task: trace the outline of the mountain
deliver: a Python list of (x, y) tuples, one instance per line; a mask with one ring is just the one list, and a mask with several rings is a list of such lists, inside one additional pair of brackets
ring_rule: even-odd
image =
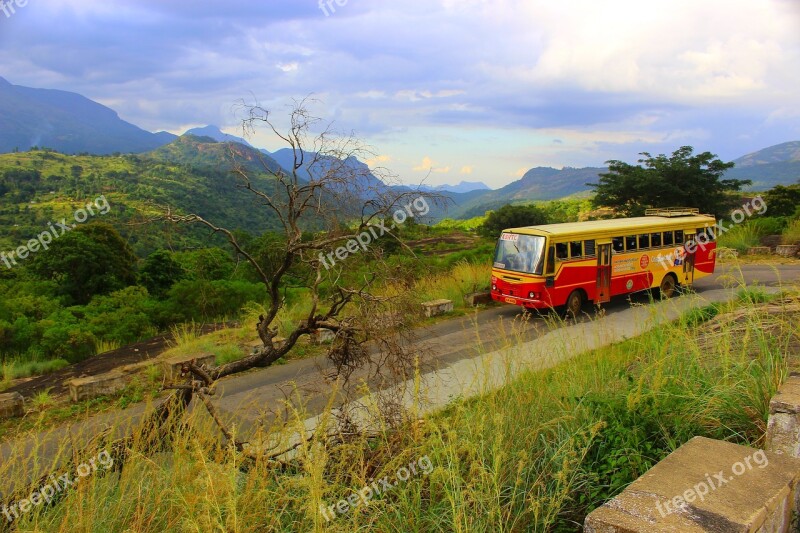
[(747, 189), (757, 191), (763, 191), (778, 185), (787, 185), (800, 182), (800, 141), (792, 141), (765, 148), (734, 160), (736, 166), (725, 173), (725, 178), (732, 179), (750, 179), (753, 183)]
[(465, 199), (452, 210), (451, 216), (457, 218), (469, 218), (483, 214), (488, 210), (496, 209), (508, 203), (519, 203), (529, 201), (558, 199), (591, 190), (586, 184), (597, 182), (600, 174), (608, 170), (602, 167), (593, 167), (579, 168), (565, 167), (561, 170), (549, 167), (535, 167), (526, 172), (521, 179), (513, 182), (499, 189), (487, 191), (474, 191), (482, 193)]
[[(333, 168), (342, 175), (349, 175), (348, 182), (354, 185), (354, 189), (363, 197), (372, 197), (388, 190), (388, 186), (372, 172), (368, 166), (352, 155), (342, 161), (332, 156), (322, 156), (318, 158), (315, 152), (304, 152), (303, 159), (303, 164), (298, 170), (298, 174), (301, 178), (309, 180), (318, 180)], [(261, 152), (267, 154), (285, 169), (291, 170), (295, 163), (295, 156), (292, 148), (284, 148), (273, 152), (268, 152), (262, 148)], [(312, 164), (315, 158), (319, 159)]]
[(80, 153), (100, 154), (142, 152), (154, 149), (171, 140), (175, 137), (165, 132), (155, 134), (144, 130), (119, 118), (115, 111), (75, 93), (57, 90), (29, 88), (12, 84), (0, 76), (0, 152), (24, 151), (34, 146), (45, 147), (69, 154)]
[(800, 162), (800, 141), (791, 141), (772, 146), (746, 155), (734, 160), (737, 168), (743, 168), (769, 164), (789, 162)]
[(462, 181), (455, 185), (448, 185), (448, 184), (436, 186), (432, 186), (422, 185), (418, 187), (420, 190), (434, 192), (468, 193), (474, 191), (487, 191), (492, 189), (482, 182), (474, 182)]
[(220, 142), (210, 137), (193, 135), (187, 133), (168, 144), (146, 153), (142, 156), (152, 159), (201, 169), (206, 168), (221, 172), (228, 172), (234, 168), (234, 163), (241, 165), (251, 172), (260, 173), (276, 173), (283, 170), (280, 164), (267, 154), (252, 147), (238, 142)]
[(228, 134), (223, 132), (216, 126), (212, 125), (210, 125), (200, 128), (193, 128), (185, 132), (184, 135), (193, 135), (199, 137), (208, 137), (220, 142), (236, 142), (252, 148), (253, 147), (246, 139)]

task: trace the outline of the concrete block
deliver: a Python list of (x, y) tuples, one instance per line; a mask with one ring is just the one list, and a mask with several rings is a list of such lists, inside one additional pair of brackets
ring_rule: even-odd
[(797, 482), (800, 478), (800, 460), (786, 456), (702, 437), (695, 437), (656, 465), (615, 498), (592, 512), (585, 520), (585, 533), (734, 532), (753, 533), (791, 532), (792, 513), (796, 511), (795, 497)]
[(760, 246), (758, 247), (754, 247), (748, 248), (747, 253), (749, 255), (767, 255), (771, 253), (770, 247), (764, 246)]
[(199, 366), (205, 365), (210, 368), (214, 366), (216, 361), (216, 356), (211, 353), (202, 353), (200, 354), (177, 356), (163, 360), (162, 363), (164, 370), (164, 374), (167, 381), (173, 382), (181, 377), (181, 373), (183, 365), (193, 360)]
[(776, 254), (785, 257), (792, 257), (797, 256), (800, 251), (800, 245), (780, 245), (776, 247)]
[(800, 376), (793, 374), (784, 382), (770, 401), (770, 412), (768, 420), (766, 442), (766, 449), (777, 454), (783, 454), (800, 458)]
[(441, 299), (422, 303), (423, 310), (426, 317), (428, 318), (445, 314), (453, 311), (454, 308), (452, 300)]
[(331, 342), (335, 339), (336, 335), (334, 332), (327, 329), (317, 329), (310, 335), (311, 339), (311, 343), (315, 345), (319, 345)]
[(3, 419), (22, 416), (24, 413), (24, 399), (18, 392), (0, 394), (0, 419)]
[(488, 304), (492, 302), (491, 293), (490, 291), (483, 291), (477, 292), (470, 293), (464, 296), (464, 299), (467, 306), (476, 307), (474, 306)]
[(71, 380), (66, 383), (69, 389), (71, 400), (76, 403), (84, 400), (96, 398), (102, 396), (112, 395), (119, 392), (127, 386), (130, 375), (119, 371), (113, 371), (101, 375), (78, 378)]

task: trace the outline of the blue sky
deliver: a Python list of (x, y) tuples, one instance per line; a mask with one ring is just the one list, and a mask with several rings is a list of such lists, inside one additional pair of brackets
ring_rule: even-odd
[[(279, 114), (295, 99), (314, 94), (313, 112), (344, 132), (353, 131), (376, 151), (375, 163), (389, 168), (406, 182), (436, 184), (481, 180), (495, 188), (509, 183), (533, 166), (598, 166), (610, 158), (635, 162), (638, 152), (666, 153), (687, 144), (729, 160), (776, 143), (800, 139), (800, 2), (796, 0), (658, 0), (638, 1), (392, 0), (309, 0), (223, 1), (184, 0), (29, 0), (9, 18), (0, 11), (0, 75), (15, 84), (75, 91), (115, 109), (121, 117), (151, 131), (164, 130), (180, 133), (191, 127), (215, 123), (230, 133), (239, 133), (236, 103), (256, 101)], [(265, 134), (250, 141), (271, 151), (283, 147)]]

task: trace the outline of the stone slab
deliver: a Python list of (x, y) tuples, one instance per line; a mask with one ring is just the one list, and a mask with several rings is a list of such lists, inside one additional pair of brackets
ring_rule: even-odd
[(780, 245), (776, 247), (776, 254), (785, 257), (793, 257), (797, 255), (800, 251), (800, 245)]
[(464, 296), (465, 303), (469, 306), (474, 307), (478, 305), (484, 305), (488, 304), (492, 302), (491, 291), (481, 291), (477, 292), (470, 293)]
[(162, 361), (165, 377), (169, 381), (173, 382), (181, 377), (181, 372), (183, 365), (193, 360), (198, 365), (205, 365), (208, 367), (214, 367), (216, 360), (216, 356), (211, 353), (201, 353), (199, 354), (176, 356)]
[(0, 419), (5, 419), (15, 417), (21, 417), (24, 413), (24, 400), (21, 394), (15, 392), (9, 393), (0, 394)]
[(800, 376), (792, 374), (781, 386), (771, 400), (767, 429), (766, 449), (779, 454), (784, 454), (794, 457), (800, 457)]
[(702, 437), (695, 437), (656, 465), (615, 498), (594, 511), (585, 519), (585, 533), (646, 532), (650, 533), (669, 532), (753, 532), (766, 533), (790, 531), (797, 482), (800, 477), (800, 460), (786, 456)]
[(71, 401), (75, 403), (89, 399), (116, 394), (126, 387), (130, 378), (129, 374), (119, 371), (114, 371), (99, 375), (73, 379), (65, 383), (69, 389)]
[(454, 308), (452, 300), (441, 299), (421, 303), (425, 316), (429, 318), (445, 314), (453, 311)]
[(771, 249), (768, 247), (750, 247), (752, 248), (748, 248), (747, 253), (749, 255), (766, 255), (771, 253)]

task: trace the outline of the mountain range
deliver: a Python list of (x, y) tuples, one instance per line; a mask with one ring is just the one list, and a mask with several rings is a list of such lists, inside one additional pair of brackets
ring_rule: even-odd
[[(253, 147), (245, 138), (224, 133), (214, 125), (190, 129), (182, 137), (166, 132), (151, 133), (121, 119), (115, 111), (76, 93), (57, 90), (30, 88), (12, 84), (0, 76), (0, 152), (26, 151), (33, 147), (46, 147), (65, 154), (95, 154), (132, 153), (145, 154), (149, 159), (198, 168), (210, 167), (217, 171), (225, 171), (231, 153), (252, 170), (269, 169), (291, 169), (294, 162), (292, 149), (286, 148), (273, 152)], [(506, 204), (555, 199), (589, 193), (588, 183), (596, 182), (599, 174), (606, 171), (606, 167), (564, 168), (537, 167), (529, 170), (518, 180), (494, 191), (481, 182), (462, 182), (455, 185), (432, 186), (420, 185), (419, 190), (442, 192), (453, 201), (448, 210), (436, 213), (436, 217), (469, 218)], [(749, 179), (753, 181), (752, 190), (764, 190), (779, 184), (791, 184), (800, 180), (800, 140), (769, 147), (733, 160), (737, 165), (726, 173), (725, 178)], [(362, 162), (355, 158), (340, 161), (327, 158), (314, 168), (305, 165), (299, 171), (310, 178), (317, 177), (335, 164), (342, 164), (346, 170), (359, 176), (359, 189), (374, 190), (386, 185)]]

